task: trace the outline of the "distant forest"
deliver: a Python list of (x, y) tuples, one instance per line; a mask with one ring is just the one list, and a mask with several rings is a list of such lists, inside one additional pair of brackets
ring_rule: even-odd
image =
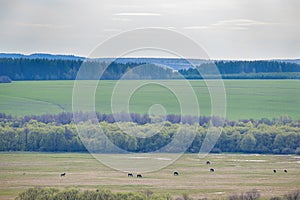
[[(197, 129), (193, 142), (187, 150), (190, 153), (198, 153), (206, 135), (207, 127), (211, 122), (211, 117), (202, 117), (196, 123), (194, 118), (185, 116), (182, 126), (178, 123), (181, 116), (169, 115), (161, 128), (157, 128), (156, 124), (151, 123), (149, 116), (145, 115), (132, 114), (133, 122), (126, 121), (126, 119), (119, 121), (123, 127), (131, 128), (134, 125), (136, 134), (141, 137), (135, 137), (122, 131), (115, 122), (112, 115), (98, 114), (99, 122), (95, 122), (91, 125), (88, 121), (88, 113), (82, 115), (82, 121), (77, 125), (86, 130), (81, 139), (77, 132), (71, 113), (62, 113), (57, 115), (27, 116), (19, 118), (3, 114), (0, 114), (0, 151), (29, 151), (52, 152), (85, 152), (87, 151), (82, 141), (88, 144), (91, 152), (106, 153), (117, 153), (111, 145), (103, 140), (103, 136), (99, 135), (97, 131), (100, 123), (105, 135), (117, 146), (130, 152), (153, 152), (168, 144), (172, 141), (174, 145), (169, 149), (165, 149), (164, 152), (181, 152), (181, 143), (188, 137), (194, 134), (193, 131)], [(215, 133), (222, 131), (220, 136), (212, 152), (217, 153), (225, 152), (260, 153), (291, 154), (295, 153), (300, 155), (300, 120), (293, 120), (285, 115), (271, 120), (265, 119), (253, 120), (225, 121), (225, 125), (216, 123), (213, 125), (211, 137), (216, 137)], [(184, 139), (175, 137), (177, 130), (180, 125), (180, 131), (184, 131), (186, 135)], [(102, 142), (100, 146), (98, 142)]]
[[(101, 79), (110, 80), (119, 80), (125, 73), (126, 75), (125, 79), (178, 79), (182, 78), (193, 79), (202, 79), (202, 77), (199, 73), (199, 71), (205, 72), (206, 78), (220, 78), (215, 72), (212, 67), (212, 65), (216, 65), (222, 77), (226, 79), (300, 79), (300, 65), (295, 63), (278, 61), (216, 61), (212, 63), (204, 63), (200, 64), (195, 68), (189, 68), (181, 69), (177, 71), (157, 64), (132, 62), (124, 63), (118, 62), (114, 62), (110, 64), (101, 77)], [(84, 61), (79, 58), (78, 60), (74, 59), (66, 60), (68, 59), (24, 58), (0, 58), (0, 76), (6, 76), (13, 80), (74, 80), (81, 65)], [(96, 67), (103, 69), (106, 63), (102, 61), (93, 60), (85, 61), (91, 68)]]
[(294, 79), (292, 78), (299, 79), (300, 77), (300, 65), (295, 63), (284, 62), (276, 61), (217, 61), (213, 63), (205, 63), (200, 65), (195, 68), (182, 69), (178, 71), (181, 74), (188, 79), (200, 79), (201, 77), (199, 72), (204, 72), (207, 77), (216, 78), (218, 77), (214, 68), (216, 65), (222, 78), (229, 79)]
[[(17, 59), (9, 58), (0, 58), (0, 76), (6, 76), (13, 80), (76, 80), (77, 73), (84, 61), (80, 60), (40, 59), (16, 58)], [(88, 76), (88, 74), (83, 75), (83, 77), (89, 77), (93, 77), (96, 69), (102, 70), (103, 72), (101, 79), (108, 80), (120, 80), (126, 72), (126, 79), (170, 79), (173, 74), (173, 70), (166, 68), (159, 67), (153, 64), (137, 63), (126, 63), (126, 64), (114, 62), (112, 63), (105, 69), (107, 65), (105, 62), (94, 61), (90, 60), (91, 61), (85, 61), (85, 65), (92, 70), (86, 72), (91, 74), (91, 76)], [(136, 67), (142, 65), (142, 67)]]

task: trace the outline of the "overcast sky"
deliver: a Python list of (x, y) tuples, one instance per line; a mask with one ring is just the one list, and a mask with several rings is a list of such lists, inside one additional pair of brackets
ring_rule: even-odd
[(146, 27), (161, 27), (179, 32), (191, 38), (203, 47), (211, 58), (220, 59), (259, 59), (282, 58), (300, 58), (300, 0), (294, 0), (173, 0), (51, 0), (0, 0), (0, 52), (12, 52), (29, 54), (39, 52), (58, 54), (70, 54), (86, 56), (100, 43), (114, 35), (127, 30)]

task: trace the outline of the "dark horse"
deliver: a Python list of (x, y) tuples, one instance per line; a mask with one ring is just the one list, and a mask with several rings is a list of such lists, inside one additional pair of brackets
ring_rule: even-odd
[(128, 173), (128, 177), (133, 177), (133, 174), (132, 173)]
[(209, 165), (211, 164), (210, 161), (206, 161), (206, 164)]
[(142, 175), (141, 174), (137, 174), (137, 178), (142, 178)]
[(176, 171), (172, 174), (174, 174), (174, 176), (178, 176), (180, 174)]
[(215, 172), (215, 170), (216, 169), (212, 168), (211, 167), (210, 172)]
[(67, 173), (64, 173), (60, 174), (60, 177), (64, 177), (66, 174)]

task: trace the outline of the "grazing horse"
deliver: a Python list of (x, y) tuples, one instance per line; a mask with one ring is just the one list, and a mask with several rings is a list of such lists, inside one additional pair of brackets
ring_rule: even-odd
[(60, 174), (60, 177), (64, 177), (66, 174), (67, 173), (64, 173)]
[(287, 173), (287, 171), (288, 170), (284, 169), (284, 172)]
[(137, 178), (142, 178), (142, 175), (141, 174), (137, 174)]
[(214, 168), (212, 168), (211, 167), (210, 172), (215, 172)]
[(180, 174), (176, 171), (172, 174), (174, 174), (174, 176), (178, 176)]
[(128, 177), (133, 177), (133, 174), (132, 173), (128, 173)]
[(209, 165), (211, 164), (210, 161), (206, 161), (206, 164)]
[(275, 168), (273, 171), (273, 173), (276, 173), (277, 172)]

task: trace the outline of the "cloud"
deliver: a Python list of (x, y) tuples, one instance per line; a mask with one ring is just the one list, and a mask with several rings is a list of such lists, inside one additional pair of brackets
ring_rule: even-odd
[(69, 25), (62, 25), (54, 24), (38, 23), (30, 23), (16, 22), (11, 23), (14, 24), (18, 26), (25, 27), (39, 28), (46, 29), (61, 29), (68, 28), (71, 26)]
[(139, 12), (131, 12), (129, 13), (116, 13), (113, 15), (118, 16), (161, 16), (161, 14), (157, 13), (153, 13)]
[(231, 20), (222, 20), (212, 24), (203, 26), (191, 26), (183, 27), (183, 29), (190, 30), (196, 30), (215, 29), (222, 29), (241, 30), (247, 30), (252, 27), (257, 26), (263, 26), (267, 25), (276, 24), (274, 23), (266, 22), (248, 19), (233, 19)]
[(266, 25), (270, 24), (270, 23), (259, 21), (248, 19), (235, 19), (231, 20), (223, 20), (216, 22), (218, 23), (212, 24), (213, 26), (230, 27), (245, 27), (261, 25)]
[(105, 32), (118, 32), (123, 31), (121, 29), (107, 28), (102, 30)]
[(183, 27), (183, 29), (190, 30), (198, 30), (209, 29), (209, 26), (186, 26), (188, 27)]
[(171, 29), (186, 34), (194, 40), (204, 45), (212, 57), (219, 58), (234, 58), (277, 57), (299, 57), (300, 33), (299, 23), (300, 15), (299, 8), (300, 0), (247, 0), (243, 1), (237, 0), (215, 0), (209, 1), (193, 0), (186, 2), (179, 0), (169, 0), (163, 1), (159, 0), (149, 1), (136, 0), (122, 1), (94, 0), (86, 2), (82, 0), (73, 1), (67, 0), (37, 1), (39, 0), (20, 1), (0, 0), (0, 23), (1, 27), (0, 36), (0, 51), (12, 51), (27, 53), (43, 51), (44, 52), (63, 52), (83, 55), (87, 55), (94, 48), (94, 44), (100, 43), (118, 32), (143, 27), (159, 27)]
[(115, 17), (111, 19), (114, 21), (120, 21), (125, 22), (132, 21), (132, 19), (120, 17)]

